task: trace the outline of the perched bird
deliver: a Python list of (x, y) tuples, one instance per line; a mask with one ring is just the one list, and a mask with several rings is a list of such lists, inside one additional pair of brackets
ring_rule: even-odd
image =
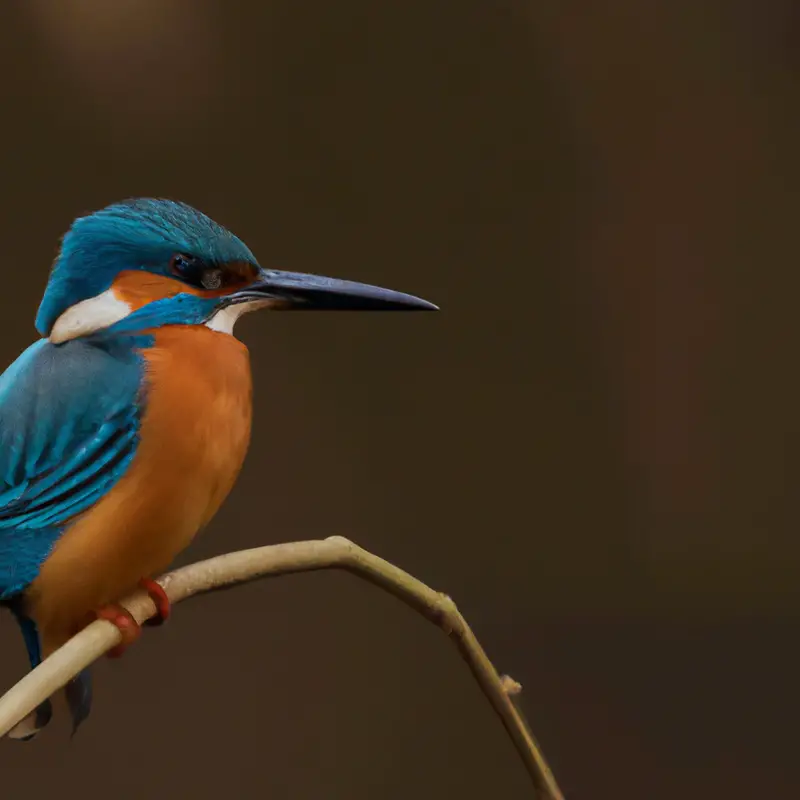
[[(150, 591), (163, 620), (169, 613), (168, 598), (153, 580), (212, 518), (233, 486), (248, 447), (251, 423), (251, 380), (248, 351), (232, 334), (237, 317), (253, 309), (433, 310), (437, 307), (416, 297), (360, 283), (262, 268), (241, 240), (190, 205), (160, 199), (135, 199), (121, 202), (75, 220), (63, 240), (38, 311), (36, 327), (41, 336), (0, 377), (0, 602), (11, 610), (20, 625), (32, 668), (97, 616), (112, 621), (122, 632), (122, 649), (139, 636), (139, 626), (116, 601), (139, 585)], [(75, 731), (91, 709), (91, 682), (87, 669), (64, 688)], [(10, 732), (14, 738), (29, 739), (47, 724), (52, 714), (49, 700)]]

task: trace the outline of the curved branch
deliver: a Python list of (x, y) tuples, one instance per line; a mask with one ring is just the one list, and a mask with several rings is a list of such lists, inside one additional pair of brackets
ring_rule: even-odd
[[(342, 537), (335, 536), (327, 539), (273, 545), (226, 554), (172, 571), (157, 579), (173, 604), (196, 595), (271, 575), (336, 568), (347, 570), (391, 593), (445, 631), (454, 642), (486, 696), (499, 716), (523, 761), (542, 800), (564, 800), (538, 745), (511, 698), (521, 687), (511, 678), (499, 675), (453, 601), (446, 595), (435, 591), (409, 574)], [(121, 641), (120, 631), (109, 621), (97, 620), (85, 628), (21, 680), (0, 698), (0, 736), (4, 735), (19, 721), (81, 671)], [(155, 604), (141, 589), (123, 600), (122, 604), (140, 623), (156, 615)]]

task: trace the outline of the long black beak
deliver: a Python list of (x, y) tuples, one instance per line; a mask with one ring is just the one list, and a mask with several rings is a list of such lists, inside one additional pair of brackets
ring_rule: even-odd
[(387, 311), (436, 311), (438, 307), (427, 301), (411, 295), (361, 283), (302, 273), (273, 270), (263, 270), (258, 280), (246, 288), (230, 296), (229, 302), (236, 303), (257, 300), (275, 300), (275, 308), (289, 310), (364, 310)]

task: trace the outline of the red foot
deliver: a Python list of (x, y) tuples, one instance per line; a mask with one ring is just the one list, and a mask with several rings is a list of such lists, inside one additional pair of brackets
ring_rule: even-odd
[(121, 606), (116, 604), (110, 604), (97, 610), (96, 617), (110, 621), (118, 628), (122, 636), (122, 642), (107, 652), (108, 658), (119, 658), (130, 645), (138, 639), (141, 633), (141, 628), (129, 612)]
[(169, 618), (171, 611), (171, 603), (163, 587), (154, 580), (147, 578), (142, 578), (139, 582), (139, 586), (145, 590), (153, 601), (157, 610), (157, 615), (143, 623), (149, 626), (157, 626), (161, 625)]

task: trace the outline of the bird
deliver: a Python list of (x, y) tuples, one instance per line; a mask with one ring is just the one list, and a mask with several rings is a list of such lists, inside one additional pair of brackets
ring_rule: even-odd
[[(316, 310), (435, 311), (437, 306), (419, 297), (353, 281), (262, 267), (242, 240), (197, 209), (178, 200), (133, 197), (76, 218), (62, 238), (34, 321), (39, 337), (0, 376), (0, 605), (9, 609), (20, 627), (32, 670), (95, 618), (106, 619), (118, 627), (122, 643), (108, 654), (116, 658), (139, 637), (142, 629), (118, 601), (137, 586), (145, 589), (156, 604), (158, 625), (169, 616), (169, 599), (155, 579), (213, 518), (237, 479), (249, 445), (252, 413), (252, 384), (248, 349), (233, 333), (238, 317), (255, 310)], [(92, 708), (91, 674), (87, 668), (63, 687), (74, 735)], [(52, 720), (52, 700), (46, 700), (10, 731), (9, 737), (29, 741)]]

